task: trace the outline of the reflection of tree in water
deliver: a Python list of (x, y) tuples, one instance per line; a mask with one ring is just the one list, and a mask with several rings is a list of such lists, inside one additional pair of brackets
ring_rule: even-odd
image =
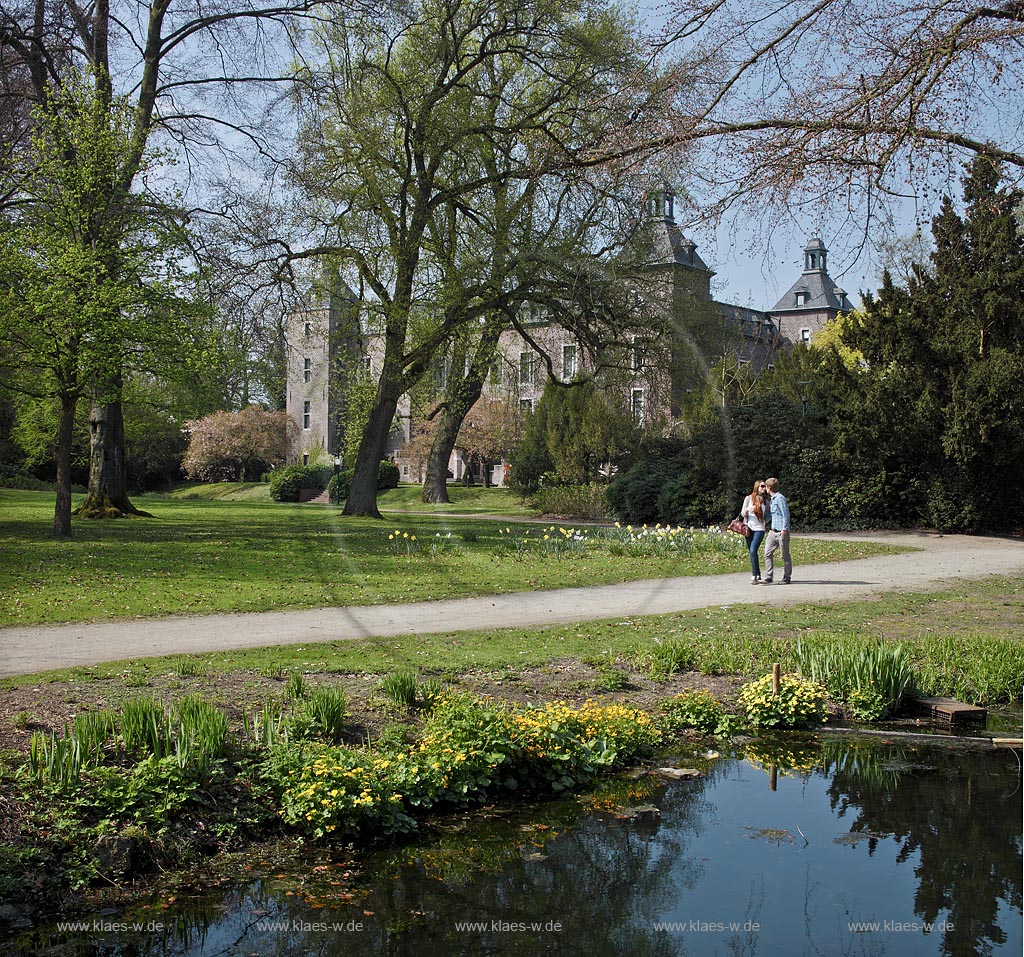
[[(841, 816), (857, 813), (849, 832), (893, 837), (900, 843), (899, 862), (919, 853), (915, 913), (924, 921), (935, 922), (944, 910), (942, 919), (954, 925), (944, 936), (941, 953), (955, 956), (991, 953), (992, 946), (1007, 940), (997, 921), (1000, 902), (1021, 908), (1021, 865), (1020, 791), (1011, 796), (1013, 778), (1005, 769), (1019, 770), (1013, 753), (928, 747), (881, 750), (876, 747), (852, 750), (849, 742), (832, 742), (825, 745), (825, 770), (835, 774), (828, 791), (832, 808)], [(878, 840), (867, 838), (868, 852), (873, 855)]]
[[(655, 800), (673, 825), (662, 829), (660, 815), (649, 811), (622, 818), (601, 812), (575, 822), (564, 821), (566, 828), (555, 840), (536, 840), (538, 833), (526, 828), (510, 838), (499, 836), (492, 854), (502, 858), (500, 869), (486, 866), (443, 882), (426, 877), (421, 869), (406, 869), (399, 880), (385, 882), (376, 889), (366, 904), (382, 927), (390, 928), (367, 952), (386, 954), (448, 955), (456, 954), (538, 954), (661, 957), (679, 953), (677, 942), (655, 932), (652, 924), (680, 891), (673, 883), (680, 875), (686, 834), (697, 828), (706, 806), (700, 799), (705, 782), (698, 780), (675, 786)], [(541, 926), (560, 921), (562, 931), (512, 932), (492, 928), (493, 921)], [(455, 930), (458, 922), (484, 922), (488, 929), (467, 932)], [(700, 879), (701, 865), (694, 861), (683, 883), (690, 885)], [(495, 837), (478, 828), (477, 841), (488, 842)]]

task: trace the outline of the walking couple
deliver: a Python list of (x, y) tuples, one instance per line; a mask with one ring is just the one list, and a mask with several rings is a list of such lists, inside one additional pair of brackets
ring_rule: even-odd
[[(790, 584), (793, 567), (790, 552), (790, 514), (787, 500), (779, 490), (779, 481), (773, 477), (755, 482), (751, 494), (746, 497), (740, 514), (750, 528), (749, 549), (753, 584), (769, 584), (773, 582), (775, 552), (781, 548), (783, 563), (783, 573), (782, 584)], [(765, 576), (762, 580), (758, 554), (761, 541), (765, 541)]]

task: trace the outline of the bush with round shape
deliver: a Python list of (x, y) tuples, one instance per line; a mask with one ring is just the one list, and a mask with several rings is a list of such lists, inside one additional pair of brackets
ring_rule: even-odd
[(754, 727), (785, 729), (814, 727), (824, 722), (827, 712), (827, 693), (821, 685), (798, 676), (789, 674), (781, 676), (778, 695), (773, 690), (773, 676), (769, 674), (744, 685), (739, 694), (740, 703), (745, 709), (749, 723)]

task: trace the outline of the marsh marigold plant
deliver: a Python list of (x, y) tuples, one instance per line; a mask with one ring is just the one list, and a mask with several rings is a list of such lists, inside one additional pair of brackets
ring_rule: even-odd
[(743, 686), (738, 697), (745, 710), (750, 724), (755, 727), (784, 729), (813, 727), (822, 723), (826, 719), (827, 694), (823, 686), (796, 675), (783, 675), (780, 680), (780, 689), (778, 695), (773, 692), (773, 678), (770, 674)]

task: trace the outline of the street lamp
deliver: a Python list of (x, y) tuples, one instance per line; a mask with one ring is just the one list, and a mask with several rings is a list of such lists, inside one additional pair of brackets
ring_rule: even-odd
[(802, 417), (806, 417), (807, 403), (808, 399), (803, 388), (811, 383), (808, 381), (801, 381), (796, 384), (801, 387), (801, 401)]

